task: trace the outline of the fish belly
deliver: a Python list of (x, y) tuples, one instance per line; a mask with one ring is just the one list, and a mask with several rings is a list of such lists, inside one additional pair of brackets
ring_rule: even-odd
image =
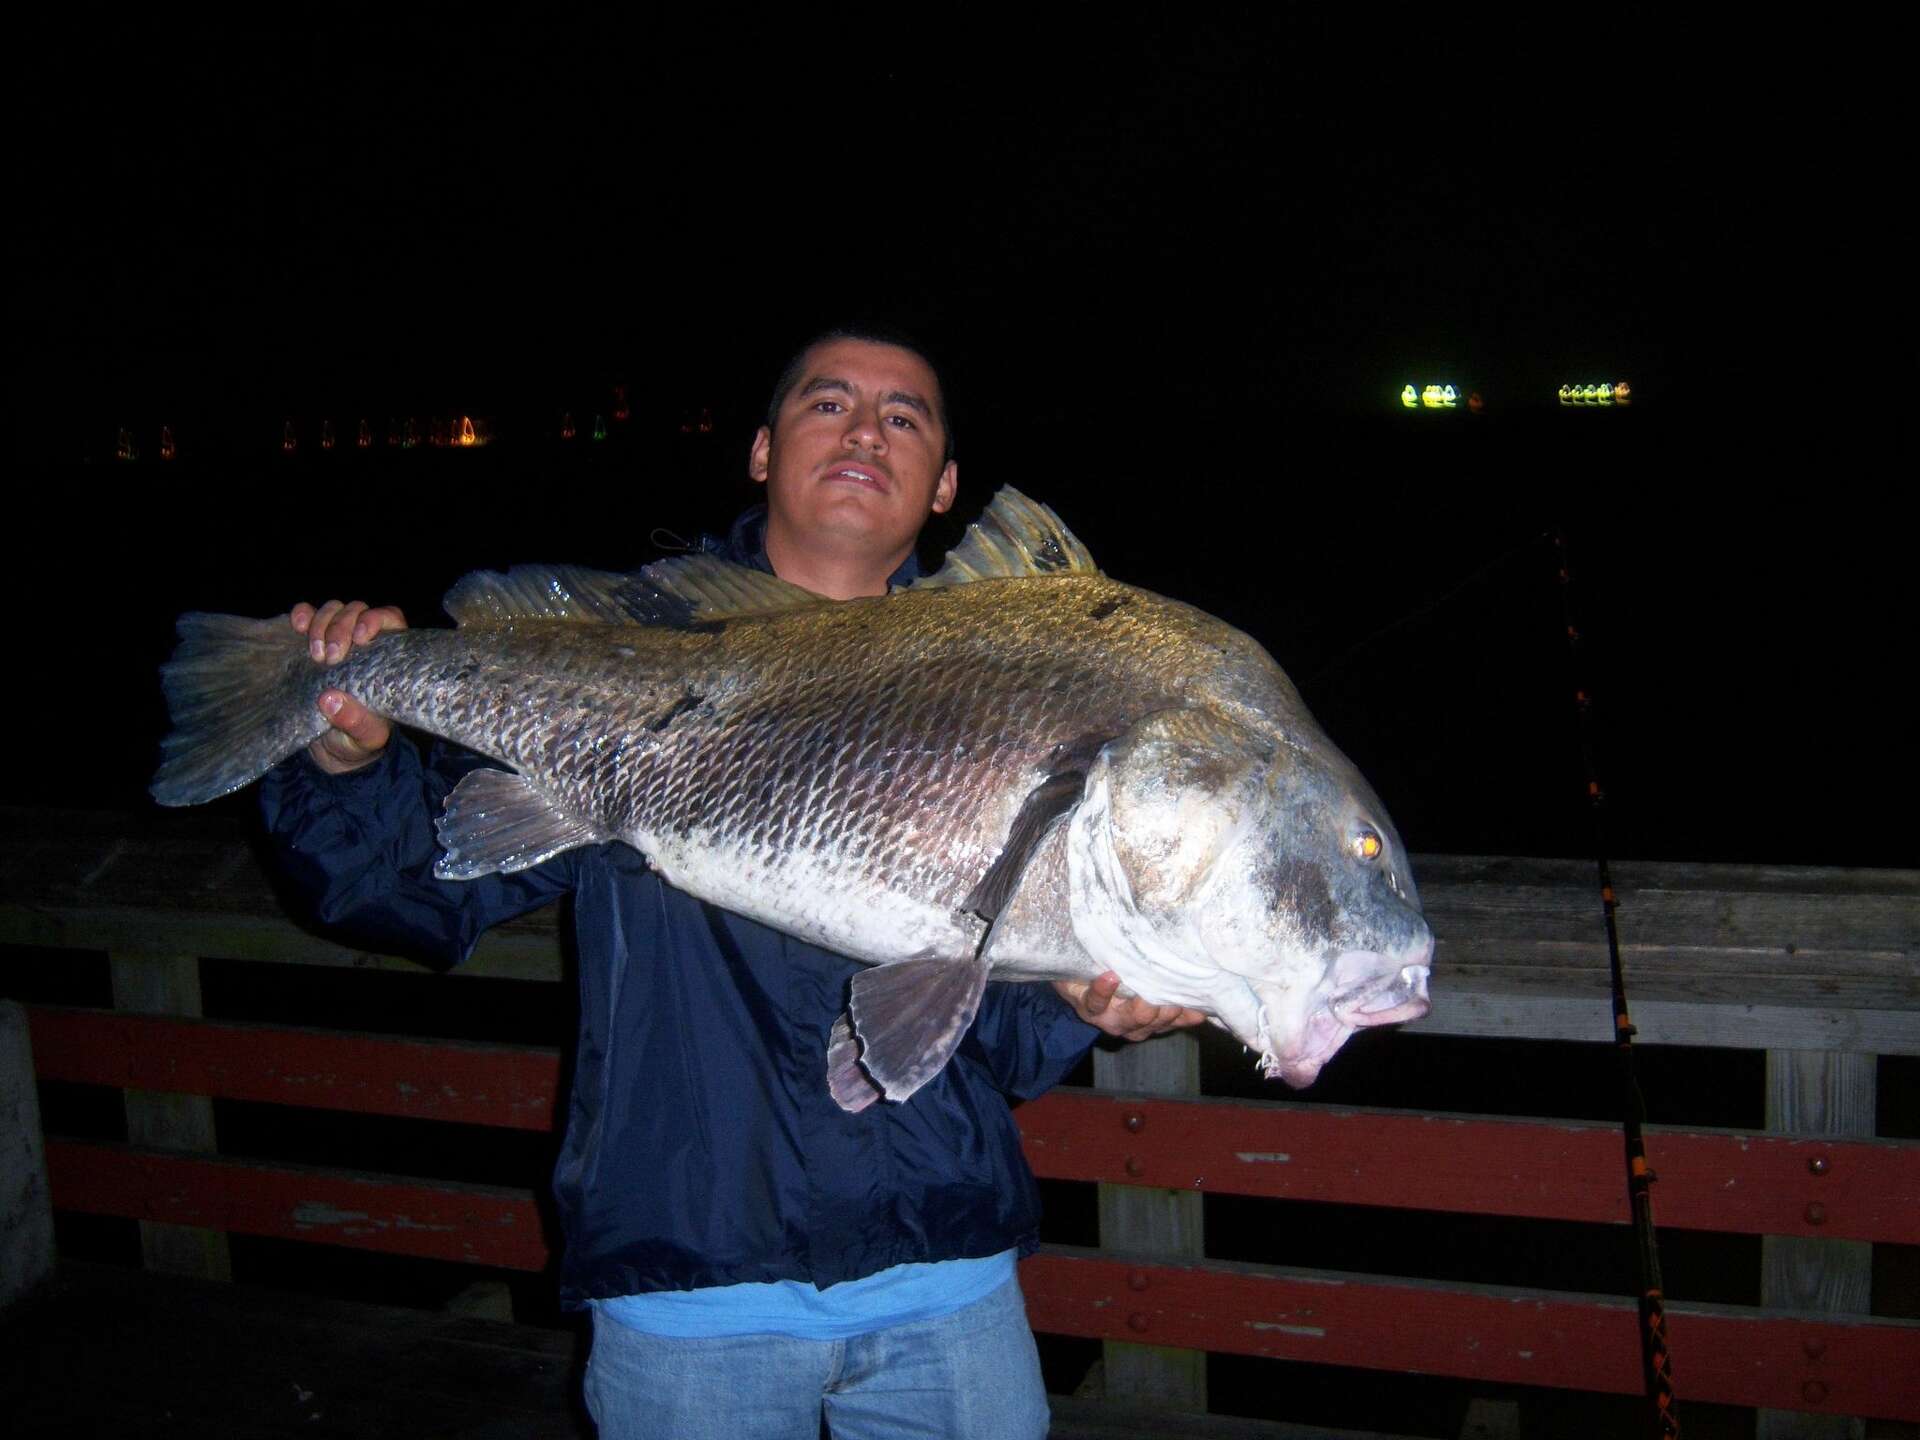
[(761, 847), (724, 838), (636, 835), (623, 837), (647, 855), (664, 880), (689, 894), (854, 959), (875, 964), (922, 958), (973, 959), (986, 926), (982, 920), (902, 887), (873, 883), (843, 856), (800, 850), (774, 855)]

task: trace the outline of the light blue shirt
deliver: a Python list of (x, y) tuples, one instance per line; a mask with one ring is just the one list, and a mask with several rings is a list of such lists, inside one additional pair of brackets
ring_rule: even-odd
[(754, 1334), (777, 1334), (801, 1339), (838, 1340), (953, 1313), (986, 1297), (1016, 1276), (1016, 1254), (1010, 1249), (986, 1258), (907, 1263), (821, 1290), (808, 1281), (790, 1280), (638, 1294), (591, 1301), (597, 1315), (649, 1334), (677, 1338), (705, 1338)]

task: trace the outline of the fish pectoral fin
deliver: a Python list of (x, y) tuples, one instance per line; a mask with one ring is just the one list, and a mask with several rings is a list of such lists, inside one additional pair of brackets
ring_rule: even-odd
[(511, 873), (526, 869), (568, 849), (614, 838), (591, 824), (560, 810), (524, 776), (491, 768), (474, 770), (462, 779), (449, 796), (435, 827), (445, 852), (435, 866), (435, 875), (442, 879), (467, 880), (494, 873)]
[(994, 921), (1012, 898), (1031, 858), (1045, 837), (1051, 824), (1077, 802), (1084, 790), (1086, 774), (1085, 770), (1068, 770), (1050, 776), (1030, 791), (1013, 823), (1001, 853), (963, 901), (961, 908), (988, 922)]
[[(991, 967), (981, 962), (935, 958), (903, 961), (867, 969), (853, 976), (849, 1011), (843, 1018), (849, 1033), (843, 1037), (837, 1023), (834, 1036), (843, 1041), (858, 1041), (858, 1065), (888, 1100), (905, 1101), (940, 1070), (954, 1054), (978, 1010)], [(834, 1080), (834, 1052), (830, 1052), (830, 1085), (841, 1108), (858, 1109), (865, 1105), (848, 1105), (843, 1089), (858, 1097), (857, 1088)], [(844, 1043), (838, 1047), (842, 1073), (852, 1059)]]

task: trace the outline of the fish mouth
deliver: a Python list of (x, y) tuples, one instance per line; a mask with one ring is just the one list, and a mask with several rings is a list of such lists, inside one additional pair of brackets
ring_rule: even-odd
[[(1262, 1016), (1264, 1047), (1259, 1067), (1266, 1078), (1283, 1080), (1290, 1088), (1301, 1089), (1313, 1083), (1326, 1063), (1358, 1029), (1404, 1022), (1424, 1017), (1432, 1009), (1429, 994), (1431, 946), (1423, 957), (1383, 976), (1377, 973), (1334, 994), (1312, 1011), (1298, 1036), (1282, 1050), (1276, 1051), (1264, 1030), (1265, 1012)], [(1336, 972), (1355, 969), (1363, 959), (1378, 965), (1381, 957), (1349, 954), (1336, 966)]]

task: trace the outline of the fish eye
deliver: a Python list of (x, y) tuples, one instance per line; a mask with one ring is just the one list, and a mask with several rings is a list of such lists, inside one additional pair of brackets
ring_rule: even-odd
[(1371, 861), (1379, 858), (1383, 850), (1383, 843), (1378, 834), (1369, 829), (1363, 829), (1356, 834), (1352, 843), (1353, 852), (1360, 860)]

